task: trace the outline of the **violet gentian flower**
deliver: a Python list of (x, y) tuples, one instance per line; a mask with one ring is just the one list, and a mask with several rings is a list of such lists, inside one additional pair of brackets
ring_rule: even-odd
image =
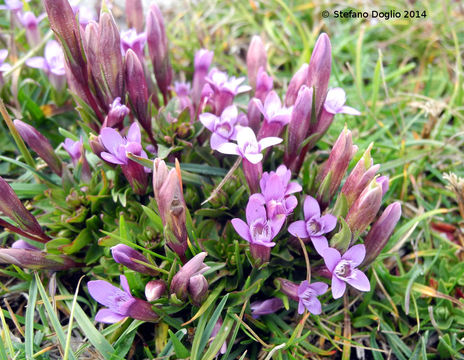
[(260, 153), (266, 148), (281, 143), (283, 139), (276, 137), (266, 137), (258, 141), (252, 129), (248, 127), (241, 127), (237, 133), (237, 144), (227, 142), (219, 146), (217, 150), (218, 151), (225, 154), (238, 155), (254, 164), (260, 163), (264, 156)]
[(248, 202), (246, 209), (246, 223), (242, 220), (238, 218), (234, 218), (231, 222), (234, 228), (241, 237), (250, 243), (250, 247), (251, 253), (254, 259), (258, 260), (260, 264), (269, 261), (271, 247), (275, 246), (275, 242), (272, 241), (279, 232), (285, 220), (285, 217), (268, 218), (266, 211), (264, 207), (259, 200), (251, 197)]
[(360, 115), (361, 113), (357, 110), (351, 107), (345, 105), (346, 100), (346, 96), (345, 92), (342, 88), (336, 87), (338, 88), (333, 88), (328, 90), (324, 105), (324, 109), (329, 113), (334, 115), (340, 113), (352, 115)]
[(224, 72), (220, 71), (216, 68), (213, 68), (205, 78), (205, 79), (211, 90), (209, 102), (210, 102), (214, 109), (214, 113), (217, 115), (221, 114), (226, 107), (232, 104), (234, 97), (239, 94), (250, 90), (252, 88), (247, 85), (241, 85), (245, 78), (243, 77), (240, 78), (230, 77)]
[[(116, 263), (122, 264), (128, 268), (137, 272), (153, 276), (159, 275), (157, 271), (151, 268), (140, 263), (143, 262), (149, 264), (149, 262), (146, 257), (139, 253), (139, 252), (124, 244), (119, 244), (112, 247), (111, 250), (113, 258)], [(133, 261), (137, 260), (141, 262)]]
[(137, 123), (134, 122), (129, 129), (127, 138), (123, 138), (116, 130), (107, 127), (102, 129), (100, 136), (101, 142), (107, 151), (101, 152), (100, 156), (106, 161), (113, 164), (120, 164), (124, 174), (136, 193), (141, 195), (145, 193), (148, 181), (147, 174), (150, 170), (131, 160), (127, 156), (127, 152), (147, 159), (147, 155), (142, 148), (141, 141), (141, 136), (140, 129)]
[(297, 192), (300, 192), (302, 189), (301, 185), (296, 181), (290, 182), (291, 178), (291, 172), (285, 165), (281, 165), (274, 171), (269, 172), (264, 172), (260, 181), (260, 186), (262, 193), (267, 192), (268, 182), (271, 176), (275, 174), (280, 178), (282, 186), (284, 190), (284, 195), (287, 196)]
[(234, 104), (224, 109), (220, 117), (210, 113), (204, 113), (200, 114), (199, 119), (205, 127), (213, 133), (210, 139), (210, 145), (213, 150), (217, 150), (223, 144), (231, 140), (237, 140), (237, 125), (246, 125), (243, 120), (243, 117), (239, 116), (237, 108)]
[(298, 313), (303, 315), (304, 309), (308, 310), (312, 314), (317, 315), (321, 314), (322, 310), (321, 303), (316, 297), (324, 294), (328, 290), (328, 285), (322, 282), (309, 283), (307, 280), (304, 280), (298, 288), (298, 298), (299, 296)]
[(339, 251), (333, 248), (326, 248), (321, 254), (327, 268), (332, 273), (332, 294), (334, 299), (340, 298), (344, 293), (346, 289), (346, 283), (361, 291), (365, 292), (370, 290), (370, 284), (368, 278), (362, 271), (356, 268), (364, 261), (366, 253), (365, 246), (362, 244), (358, 244), (348, 249), (342, 256)]
[(104, 122), (103, 127), (117, 127), (121, 126), (124, 119), (130, 112), (129, 108), (123, 104), (121, 104), (121, 98), (117, 96), (111, 104), (110, 103), (108, 114)]
[(60, 90), (64, 88), (66, 78), (65, 77), (64, 55), (61, 47), (58, 42), (54, 40), (49, 40), (46, 45), (44, 52), (44, 57), (32, 57), (25, 61), (29, 67), (41, 69), (46, 73), (54, 87), (58, 90)]
[(279, 298), (271, 298), (266, 300), (260, 301), (256, 301), (251, 303), (250, 306), (252, 314), (252, 317), (256, 319), (260, 316), (274, 313), (282, 308), (283, 308), (283, 301)]
[(26, 37), (30, 46), (37, 46), (40, 42), (40, 37), (41, 39), (40, 32), (38, 26), (41, 20), (45, 18), (46, 14), (42, 14), (37, 17), (30, 10), (25, 12), (18, 15), (20, 21), (26, 31)]
[(67, 151), (71, 158), (72, 162), (74, 166), (77, 166), (77, 164), (82, 155), (83, 149), (83, 145), (82, 136), (79, 141), (75, 141), (69, 138), (66, 138), (64, 142), (62, 144), (64, 149)]
[(121, 32), (121, 49), (124, 56), (128, 49), (132, 49), (140, 59), (142, 61), (144, 57), (144, 48), (146, 41), (146, 34), (142, 33), (138, 34), (134, 27), (125, 31)]
[(334, 229), (338, 220), (334, 215), (328, 214), (321, 216), (320, 207), (316, 199), (310, 196), (306, 196), (303, 207), (305, 220), (296, 221), (289, 225), (288, 230), (291, 234), (302, 239), (311, 239), (312, 242), (316, 250), (320, 255), (328, 246), (328, 242), (324, 234), (328, 233)]
[(150, 303), (132, 296), (130, 290), (126, 277), (124, 275), (120, 275), (120, 282), (124, 291), (103, 280), (89, 281), (87, 285), (90, 295), (99, 303), (107, 307), (98, 311), (94, 320), (105, 323), (115, 323), (128, 317), (144, 321), (156, 321), (159, 317), (151, 308)]
[(271, 91), (266, 97), (264, 104), (259, 99), (255, 99), (257, 106), (263, 115), (264, 119), (264, 123), (261, 128), (258, 134), (258, 139), (271, 136), (278, 136), (285, 125), (286, 125), (290, 122), (292, 111), (292, 107), (283, 107), (281, 101), (279, 97), (275, 91)]

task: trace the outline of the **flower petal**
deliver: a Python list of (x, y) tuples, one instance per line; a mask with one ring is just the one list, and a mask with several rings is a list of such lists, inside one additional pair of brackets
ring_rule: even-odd
[(331, 273), (332, 273), (334, 269), (341, 259), (341, 254), (335, 249), (330, 247), (323, 250), (321, 255), (323, 258), (326, 266)]
[(212, 132), (213, 131), (214, 131), (215, 124), (218, 119), (219, 118), (215, 115), (210, 113), (203, 113), (199, 115), (199, 119), (202, 124), (209, 130)]
[(101, 131), (100, 135), (101, 141), (102, 143), (109, 152), (115, 155), (118, 147), (124, 143), (124, 141), (120, 134), (114, 129), (112, 128), (103, 128)]
[(258, 164), (263, 159), (263, 155), (260, 153), (256, 154), (252, 154), (249, 153), (245, 154), (244, 153), (244, 158), (248, 160), (250, 163), (254, 164)]
[(353, 246), (344, 253), (342, 257), (344, 259), (353, 261), (352, 262), (352, 266), (355, 267), (361, 264), (365, 257), (366, 253), (365, 247), (363, 244), (359, 244)]
[(251, 239), (249, 227), (244, 221), (238, 218), (235, 218), (231, 220), (232, 224), (237, 233), (244, 239), (249, 242), (251, 242)]
[(316, 282), (311, 284), (308, 287), (315, 291), (317, 295), (322, 295), (328, 290), (328, 286), (326, 283), (320, 282)]
[(322, 313), (322, 307), (320, 302), (315, 296), (311, 301), (307, 303), (306, 307), (307, 309), (311, 314), (318, 315)]
[(130, 126), (127, 137), (127, 140), (140, 144), (141, 142), (141, 133), (139, 125), (135, 122)]
[(90, 281), (87, 284), (90, 295), (99, 303), (107, 307), (111, 307), (115, 306), (115, 298), (119, 296), (123, 298), (127, 298), (127, 294), (118, 288), (107, 282), (102, 280), (96, 280)]
[(258, 197), (250, 197), (246, 209), (246, 215), (247, 223), (251, 225), (252, 223), (258, 219), (267, 219), (267, 217), (265, 208)]
[(339, 113), (347, 114), (352, 115), (361, 115), (361, 112), (351, 107), (347, 106), (342, 106), (341, 110), (339, 110)]
[(354, 269), (352, 277), (351, 277), (346, 280), (350, 285), (359, 290), (365, 292), (370, 290), (370, 284), (369, 280), (365, 274), (362, 271), (358, 269)]
[(312, 243), (317, 253), (322, 256), (323, 251), (330, 247), (327, 240), (325, 236), (310, 236)]
[(216, 150), (219, 152), (224, 154), (235, 155), (240, 155), (237, 144), (231, 143), (222, 143)]
[(305, 220), (308, 220), (314, 217), (320, 217), (320, 208), (319, 204), (316, 199), (310, 196), (305, 197), (304, 206), (304, 216)]
[(296, 237), (300, 237), (301, 239), (308, 238), (309, 234), (307, 233), (305, 221), (301, 220), (300, 220), (290, 224), (288, 228), (289, 233)]
[(346, 283), (343, 281), (339, 279), (334, 275), (332, 277), (332, 295), (334, 299), (338, 299), (338, 298), (342, 297), (346, 289)]
[(118, 159), (113, 155), (107, 152), (103, 152), (99, 155), (106, 161), (115, 164), (119, 164), (121, 165), (125, 163), (123, 162)]
[(97, 313), (95, 317), (95, 321), (100, 322), (111, 324), (122, 320), (126, 318), (126, 316), (121, 315), (114, 312), (110, 310), (105, 308), (106, 309), (100, 309)]
[(32, 57), (26, 60), (26, 65), (30, 67), (45, 70), (49, 69), (48, 68), (44, 57)]
[(278, 137), (268, 137), (260, 140), (259, 141), (260, 150), (262, 151), (263, 149), (279, 144), (284, 140)]
[(126, 276), (122, 275), (120, 275), (120, 282), (121, 286), (125, 292), (131, 296), (131, 291)]
[(229, 140), (225, 138), (218, 134), (213, 132), (211, 135), (210, 141), (210, 145), (213, 150), (218, 150), (219, 147), (223, 144), (227, 143), (228, 141)]
[(334, 229), (337, 223), (337, 219), (334, 215), (330, 214), (326, 214), (320, 218), (318, 222), (322, 225), (323, 231), (322, 233), (328, 233)]

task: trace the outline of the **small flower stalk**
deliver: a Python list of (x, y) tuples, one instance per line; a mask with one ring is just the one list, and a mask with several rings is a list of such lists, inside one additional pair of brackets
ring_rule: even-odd
[(154, 276), (158, 275), (158, 271), (155, 270), (150, 267), (143, 264), (144, 263), (150, 264), (146, 257), (139, 253), (139, 252), (124, 244), (120, 244), (111, 248), (112, 255), (114, 260), (118, 263), (123, 265), (130, 269), (143, 274)]
[(184, 300), (190, 295), (194, 304), (199, 305), (205, 297), (208, 288), (208, 284), (203, 274), (210, 267), (203, 263), (207, 255), (206, 251), (198, 254), (184, 264), (172, 279), (170, 287), (170, 293), (176, 296), (177, 299)]
[(125, 276), (121, 274), (120, 279), (122, 290), (105, 281), (101, 280), (89, 281), (87, 285), (90, 295), (99, 303), (106, 307), (98, 311), (95, 318), (96, 321), (110, 324), (118, 322), (128, 317), (139, 320), (151, 322), (155, 322), (160, 318), (152, 309), (150, 303), (141, 299), (133, 297), (130, 290), (128, 282)]
[(163, 223), (166, 243), (174, 252), (178, 254), (182, 261), (186, 262), (185, 252), (188, 246), (187, 240), (186, 217), (186, 207), (183, 195), (182, 185), (181, 180), (180, 167), (176, 166), (176, 168), (169, 171), (164, 161), (158, 158), (154, 160), (153, 177), (153, 184), (155, 199), (158, 205), (159, 212)]

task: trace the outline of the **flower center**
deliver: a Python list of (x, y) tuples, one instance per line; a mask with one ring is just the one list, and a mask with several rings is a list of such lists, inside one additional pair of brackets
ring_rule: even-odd
[(254, 242), (269, 242), (271, 241), (272, 233), (271, 229), (267, 221), (263, 219), (261, 219), (256, 221), (252, 224), (250, 229), (251, 231), (252, 238)]
[(337, 277), (346, 279), (351, 277), (353, 268), (351, 264), (351, 261), (342, 259), (337, 265), (335, 268), (334, 272)]
[(223, 137), (225, 138), (229, 138), (230, 137), (232, 128), (230, 124), (228, 123), (220, 123), (216, 128), (216, 133), (217, 133)]
[(321, 231), (321, 227), (320, 223), (316, 220), (310, 220), (307, 224), (307, 231), (312, 235), (314, 235), (320, 232)]
[(258, 154), (260, 151), (257, 143), (253, 143), (247, 142), (244, 147), (244, 153), (247, 154)]

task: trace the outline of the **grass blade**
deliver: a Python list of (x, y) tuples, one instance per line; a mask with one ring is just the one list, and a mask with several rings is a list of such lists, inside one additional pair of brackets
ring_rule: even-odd
[(38, 288), (35, 279), (32, 279), (30, 284), (29, 291), (29, 298), (26, 310), (25, 323), (25, 351), (27, 360), (33, 359), (34, 349), (34, 318), (35, 308), (37, 296), (37, 292)]

